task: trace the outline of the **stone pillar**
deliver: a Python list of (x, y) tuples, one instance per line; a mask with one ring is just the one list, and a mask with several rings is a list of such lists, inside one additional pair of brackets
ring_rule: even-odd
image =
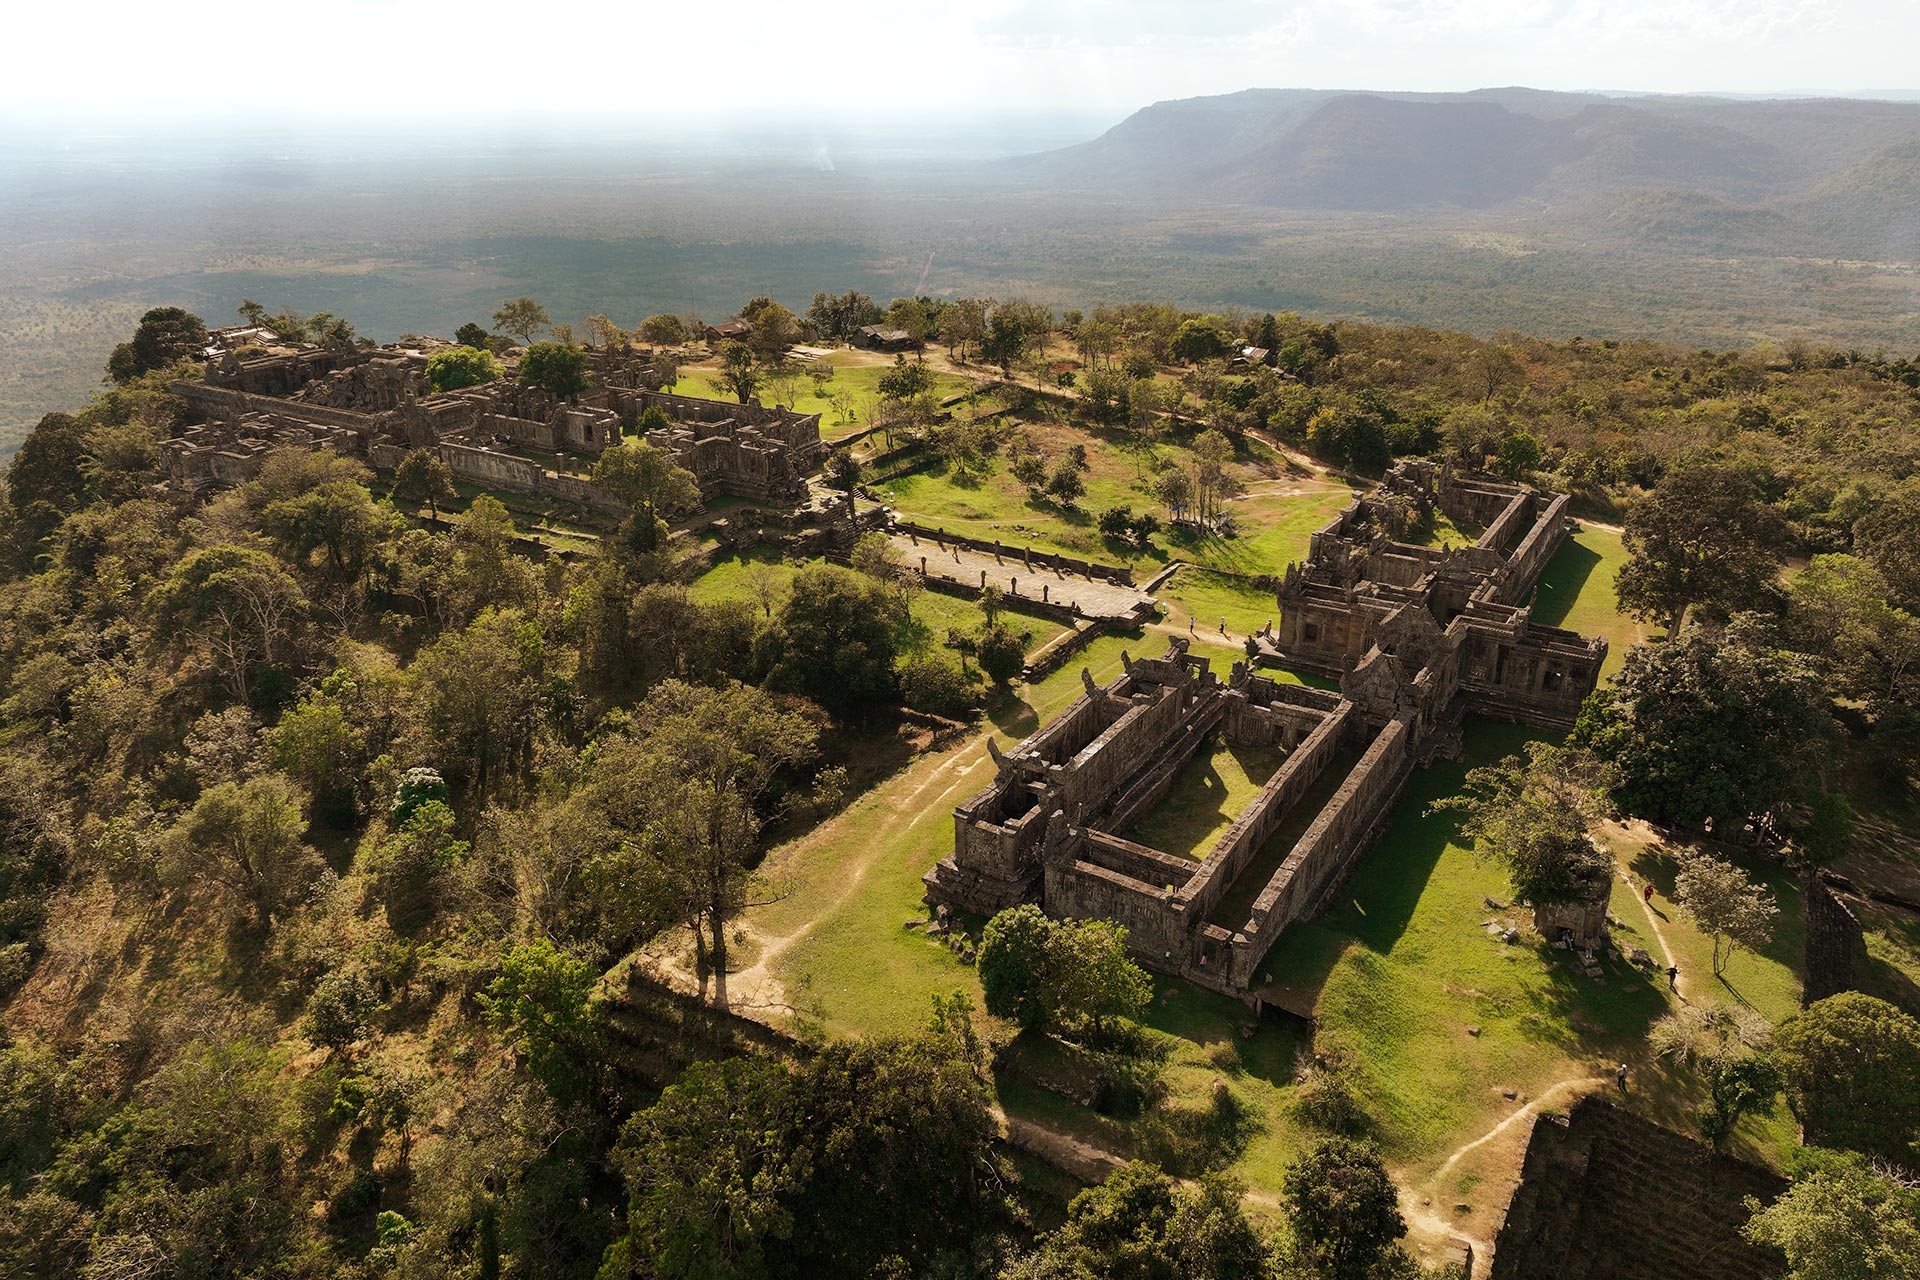
[(1049, 585), (1043, 583), (1042, 590), (1042, 601), (1045, 603), (1048, 599), (1050, 589)]

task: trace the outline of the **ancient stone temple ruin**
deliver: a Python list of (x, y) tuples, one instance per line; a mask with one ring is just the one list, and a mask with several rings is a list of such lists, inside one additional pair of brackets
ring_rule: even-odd
[(191, 490), (231, 486), (256, 475), (267, 454), (281, 447), (328, 448), (390, 471), (413, 449), (435, 449), (459, 481), (559, 500), (619, 516), (623, 504), (590, 483), (592, 458), (617, 443), (647, 407), (662, 410), (670, 425), (651, 437), (696, 476), (703, 498), (727, 494), (762, 502), (803, 502), (806, 476), (825, 455), (817, 415), (667, 395), (646, 389), (636, 369), (645, 353), (591, 348), (591, 364), (602, 384), (567, 400), (505, 377), (476, 386), (434, 393), (426, 377), (427, 359), (447, 342), (424, 340), (407, 346), (371, 347), (250, 346), (211, 353), (202, 379), (173, 385), (200, 421), (162, 445), (163, 465), (172, 484)]
[[(1606, 642), (1532, 623), (1528, 604), (1537, 576), (1568, 534), (1565, 497), (1479, 479), (1461, 480), (1427, 464), (1401, 464), (1376, 496), (1360, 498), (1313, 537), (1309, 562), (1289, 567), (1278, 591), (1280, 620), (1263, 662), (1339, 676), (1338, 693), (1274, 679), (1238, 661), (1224, 680), (1179, 637), (1160, 658), (1125, 658), (1125, 674), (1102, 688), (1083, 672), (1085, 695), (1060, 716), (1004, 755), (996, 747), (997, 779), (955, 809), (955, 848), (925, 876), (928, 901), (981, 915), (1033, 900), (1057, 916), (1107, 918), (1123, 923), (1142, 962), (1232, 994), (1256, 998), (1271, 982), (1261, 963), (1286, 927), (1319, 911), (1368, 845), (1414, 766), (1458, 749), (1460, 720), (1470, 711), (1553, 729), (1566, 726), (1599, 677)], [(1181, 768), (1216, 733), (1231, 749), (1278, 749), (1283, 756), (1249, 804), (1210, 846), (1183, 856), (1129, 838), (1175, 785)], [(1401, 505), (1444, 510), (1455, 522), (1486, 527), (1472, 547), (1432, 549), (1392, 541), (1382, 526)]]

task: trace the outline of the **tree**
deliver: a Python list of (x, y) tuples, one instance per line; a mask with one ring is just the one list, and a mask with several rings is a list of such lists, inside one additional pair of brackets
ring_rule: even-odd
[(900, 356), (894, 366), (880, 376), (877, 385), (881, 398), (896, 404), (914, 400), (931, 391), (934, 384), (933, 371), (921, 361), (907, 362)]
[(6, 470), (7, 495), (31, 543), (51, 533), (61, 520), (81, 506), (88, 490), (89, 431), (81, 421), (64, 413), (45, 414), (20, 446)]
[(1086, 1033), (1096, 1041), (1104, 1036), (1109, 1018), (1138, 1016), (1152, 996), (1151, 981), (1126, 952), (1126, 929), (1109, 921), (1054, 921), (1032, 903), (998, 912), (983, 930), (979, 969), (988, 1012), (1013, 1020), (1025, 1028), (1049, 1027)]
[(1649, 1031), (1649, 1041), (1655, 1052), (1697, 1072), (1707, 1089), (1707, 1098), (1696, 1111), (1696, 1122), (1703, 1137), (1722, 1150), (1740, 1119), (1746, 1114), (1770, 1110), (1782, 1084), (1778, 1065), (1764, 1053), (1771, 1028), (1751, 1010), (1741, 1005), (1687, 1004), (1660, 1018)]
[(582, 348), (563, 342), (540, 342), (528, 347), (521, 359), (520, 382), (538, 388), (556, 396), (572, 399), (591, 385), (587, 370), (587, 355)]
[(936, 1257), (968, 1247), (983, 1225), (985, 1190), (1003, 1175), (990, 1152), (993, 1130), (985, 1092), (956, 1036), (936, 1034), (917, 1038), (835, 1043), (793, 1068), (761, 1057), (696, 1065), (627, 1123), (613, 1157), (629, 1186), (628, 1235), (608, 1250), (601, 1277), (673, 1275), (695, 1280), (925, 1274)]
[(590, 966), (543, 938), (509, 949), (502, 958), (499, 973), (478, 1000), (489, 1025), (504, 1033), (524, 1059), (530, 1072), (557, 1101), (565, 1102), (583, 1098), (593, 1084), (594, 1063), (599, 1059), (600, 1017), (593, 996), (597, 976)]
[(268, 736), (268, 750), (275, 767), (302, 784), (314, 799), (316, 811), (341, 827), (353, 818), (356, 807), (359, 766), (365, 755), (366, 737), (338, 702), (317, 694), (285, 712)]
[(1024, 903), (997, 913), (985, 926), (977, 963), (987, 1011), (1030, 1030), (1044, 1025), (1050, 1016), (1053, 938), (1058, 926), (1035, 903)]
[(1691, 624), (1661, 644), (1634, 647), (1612, 689), (1596, 690), (1585, 702), (1570, 741), (1609, 761), (1618, 772), (1614, 798), (1624, 811), (1667, 825), (1737, 822), (1798, 795), (1818, 782), (1818, 769), (1808, 767), (1834, 730), (1825, 683), (1810, 660), (1784, 649), (1766, 621), (1742, 616), (1721, 631)]
[(299, 586), (263, 551), (222, 544), (192, 552), (180, 560), (151, 598), (157, 617), (188, 629), (206, 648), (215, 665), (223, 671), (234, 700), (250, 706), (259, 668), (273, 669), (287, 654), (307, 612), (307, 601)]
[(596, 795), (618, 828), (631, 836), (653, 879), (692, 929), (705, 967), (713, 976), (717, 1003), (725, 1005), (729, 922), (746, 905), (748, 884), (760, 854), (760, 834), (775, 805), (775, 782), (815, 759), (819, 729), (806, 711), (753, 687), (733, 682), (717, 690), (669, 680), (653, 691), (635, 714), (636, 723), (647, 726), (644, 736), (607, 743), (595, 768)]
[(1754, 883), (1742, 869), (1705, 853), (1695, 852), (1682, 856), (1676, 882), (1676, 902), (1682, 912), (1713, 940), (1712, 967), (1716, 977), (1722, 976), (1736, 946), (1756, 951), (1770, 939), (1777, 908), (1770, 893)]
[(1588, 753), (1543, 742), (1527, 743), (1525, 756), (1509, 756), (1495, 764), (1470, 770), (1463, 793), (1434, 803), (1429, 812), (1454, 810), (1468, 814), (1461, 831), (1474, 840), (1476, 855), (1494, 860), (1506, 871), (1518, 899), (1536, 906), (1585, 896), (1593, 882), (1611, 876), (1611, 858), (1595, 845), (1589, 830), (1613, 811), (1607, 796), (1611, 772)]
[(1042, 1237), (1035, 1252), (1018, 1259), (1002, 1272), (999, 1280), (1060, 1280), (1099, 1277), (1103, 1280), (1243, 1280), (1267, 1274), (1267, 1244), (1244, 1212), (1240, 1185), (1213, 1173), (1186, 1187), (1152, 1165), (1135, 1160), (1111, 1172), (1103, 1183), (1081, 1190), (1069, 1204), (1066, 1222), (1056, 1231)]
[(1781, 1068), (1786, 1096), (1810, 1143), (1840, 1147), (1913, 1167), (1920, 1158), (1913, 1145), (1920, 1136), (1920, 1020), (1891, 1004), (1860, 992), (1846, 992), (1818, 1001), (1783, 1021), (1776, 1030), (1773, 1053)]
[(483, 384), (500, 376), (502, 367), (490, 351), (470, 346), (459, 346), (435, 352), (427, 361), (426, 372), (433, 391), (440, 392)]
[(644, 342), (655, 345), (679, 346), (687, 343), (689, 335), (685, 324), (678, 316), (670, 313), (660, 313), (648, 317), (642, 321), (636, 331), (637, 336)]
[(778, 361), (799, 338), (798, 323), (792, 312), (783, 305), (768, 297), (761, 296), (750, 300), (741, 309), (739, 317), (751, 326), (747, 341), (755, 356), (768, 363)]
[(850, 449), (840, 448), (830, 454), (823, 469), (824, 478), (828, 486), (846, 495), (850, 515), (855, 503), (855, 494), (862, 480), (863, 466)]
[(550, 692), (546, 643), (539, 624), (514, 609), (485, 609), (462, 631), (445, 633), (420, 655), (413, 667), (426, 728), (451, 783), (465, 794), (482, 796), (518, 780), (519, 770), (530, 760)]
[(1808, 1149), (1801, 1152), (1791, 1185), (1773, 1204), (1763, 1206), (1751, 1197), (1746, 1204), (1752, 1215), (1742, 1231), (1750, 1241), (1779, 1252), (1787, 1263), (1786, 1280), (1920, 1280), (1920, 1188), (1873, 1167), (1860, 1157)]
[(525, 296), (504, 303), (492, 316), (494, 331), (518, 337), (522, 346), (531, 344), (534, 335), (551, 324), (551, 319), (544, 306)]
[(603, 314), (594, 314), (587, 318), (587, 325), (592, 341), (603, 347), (610, 348), (628, 346), (630, 334)]
[(1407, 1231), (1393, 1183), (1371, 1143), (1336, 1136), (1323, 1139), (1288, 1165), (1283, 1177), (1283, 1198), (1292, 1215), (1293, 1231), (1303, 1252), (1328, 1280), (1366, 1280)]
[(1183, 362), (1192, 363), (1224, 357), (1229, 349), (1227, 337), (1210, 318), (1197, 318), (1184, 321), (1172, 341), (1172, 354)]
[(326, 574), (337, 580), (357, 577), (380, 533), (380, 518), (364, 485), (353, 479), (329, 481), (305, 492), (269, 503), (259, 515), (260, 526), (290, 560), (304, 567), (316, 553), (322, 554)]
[(886, 589), (857, 573), (824, 562), (805, 567), (794, 576), (787, 599), (757, 643), (757, 655), (770, 689), (801, 693), (842, 714), (887, 697), (892, 691), (892, 669), (897, 650), (891, 602)]
[(1623, 609), (1674, 629), (1688, 606), (1699, 604), (1723, 616), (1764, 606), (1782, 562), (1783, 524), (1763, 502), (1752, 476), (1740, 467), (1699, 462), (1672, 470), (1628, 512), (1623, 540), (1632, 557), (1617, 575), (1616, 591)]
[(456, 490), (451, 470), (434, 449), (419, 448), (409, 452), (396, 468), (391, 493), (395, 500), (415, 504), (426, 503), (433, 519), (438, 520), (438, 506), (456, 497)]
[(1072, 508), (1086, 491), (1080, 468), (1075, 466), (1070, 459), (1063, 459), (1056, 463), (1047, 480), (1046, 492), (1063, 507)]
[(166, 876), (178, 888), (210, 882), (246, 904), (253, 924), (263, 925), (302, 900), (325, 866), (304, 842), (306, 796), (284, 776), (269, 773), (251, 778), (242, 783), (224, 782), (207, 789), (165, 837)]
[(745, 404), (753, 397), (762, 380), (762, 372), (756, 364), (753, 349), (741, 342), (731, 341), (722, 344), (720, 379), (735, 394), (739, 403)]
[(487, 329), (475, 322), (465, 322), (456, 329), (454, 337), (456, 342), (462, 346), (477, 350), (488, 350), (489, 333)]
[(603, 451), (593, 467), (593, 482), (619, 497), (631, 510), (627, 530), (627, 544), (642, 552), (655, 550), (665, 537), (665, 517), (680, 515), (697, 507), (701, 501), (698, 485), (692, 473), (677, 465), (674, 454), (641, 438)]
[(147, 372), (166, 368), (182, 360), (198, 359), (211, 339), (200, 317), (178, 307), (153, 308), (143, 314), (133, 338), (114, 349), (108, 362), (108, 376), (113, 383), (125, 385)]
[(1167, 508), (1170, 518), (1180, 519), (1194, 502), (1193, 480), (1186, 471), (1178, 468), (1169, 468), (1156, 477), (1153, 487), (1155, 498)]
[(1876, 567), (1885, 576), (1897, 604), (1911, 612), (1920, 612), (1920, 483), (1911, 480), (1893, 491), (1854, 522), (1852, 532), (1857, 553)]
[(366, 1035), (369, 1022), (379, 1006), (379, 999), (364, 970), (342, 965), (324, 974), (316, 984), (306, 1003), (308, 1036), (314, 1043), (338, 1053)]
[(1010, 687), (1025, 669), (1025, 650), (1030, 634), (1018, 633), (998, 621), (989, 623), (982, 631), (972, 648), (984, 673), (998, 685), (1004, 688)]

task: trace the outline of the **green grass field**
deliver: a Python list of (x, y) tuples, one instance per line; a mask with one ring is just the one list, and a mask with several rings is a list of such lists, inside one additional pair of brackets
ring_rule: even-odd
[(1224, 618), (1229, 631), (1238, 635), (1251, 634), (1277, 617), (1276, 597), (1272, 590), (1257, 588), (1246, 579), (1227, 576), (1209, 569), (1187, 566), (1176, 571), (1155, 594), (1170, 607), (1169, 621), (1182, 626), (1189, 617), (1196, 623), (1196, 632), (1212, 632), (1217, 638), (1220, 622)]
[(1617, 531), (1585, 525), (1561, 548), (1540, 574), (1533, 618), (1542, 623), (1608, 639), (1609, 651), (1601, 673), (1608, 680), (1621, 669), (1628, 648), (1656, 634), (1656, 629), (1620, 612), (1614, 593), (1614, 578), (1629, 557)]
[[(878, 398), (878, 381), (888, 368), (885, 364), (869, 363), (871, 356), (851, 351), (838, 351), (821, 362), (834, 368), (834, 377), (817, 390), (811, 378), (804, 375), (795, 383), (792, 410), (804, 414), (821, 414), (821, 438), (834, 442), (861, 429)], [(671, 391), (675, 394), (733, 402), (736, 398), (711, 367), (684, 367)], [(936, 372), (933, 393), (940, 398), (972, 389), (976, 384), (957, 374)], [(850, 392), (857, 418), (847, 422), (831, 401), (839, 392)], [(763, 403), (773, 404), (774, 389), (764, 386), (758, 394)]]
[[(1134, 566), (1137, 573), (1150, 572), (1171, 559), (1242, 573), (1281, 573), (1288, 562), (1305, 558), (1310, 535), (1352, 499), (1349, 489), (1290, 472), (1285, 459), (1256, 442), (1231, 465), (1246, 493), (1225, 506), (1238, 529), (1234, 538), (1179, 529), (1162, 530), (1145, 547), (1101, 536), (1095, 523), (1100, 512), (1115, 505), (1165, 515), (1151, 494), (1151, 469), (1143, 455), (1110, 436), (1055, 424), (1030, 429), (1040, 449), (1055, 457), (1076, 443), (1087, 447), (1086, 493), (1072, 509), (1032, 495), (1009, 473), (1004, 458), (996, 458), (979, 482), (957, 483), (938, 462), (880, 485), (881, 498), (906, 517), (929, 526), (1061, 554)], [(1190, 453), (1183, 445), (1161, 444), (1154, 451), (1163, 465), (1186, 466)]]
[[(689, 584), (689, 595), (706, 604), (729, 599), (744, 600), (759, 606), (761, 583), (766, 582), (776, 612), (801, 564), (783, 559), (777, 548), (764, 545), (722, 556)], [(977, 630), (985, 620), (975, 602), (931, 591), (920, 591), (912, 598), (910, 618), (902, 621), (896, 629), (897, 640), (904, 651), (942, 651), (949, 629)], [(1003, 610), (1006, 624), (1030, 633), (1027, 650), (1031, 654), (1068, 630), (1064, 624), (1045, 616), (1012, 608)]]
[(1166, 797), (1128, 831), (1115, 832), (1143, 845), (1198, 862), (1204, 859), (1214, 843), (1231, 826), (1285, 758), (1286, 752), (1280, 747), (1235, 746), (1216, 733), (1181, 769)]

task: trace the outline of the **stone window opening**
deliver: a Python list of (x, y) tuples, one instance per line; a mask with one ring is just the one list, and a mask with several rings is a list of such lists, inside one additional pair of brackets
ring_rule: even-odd
[(1312, 622), (1306, 622), (1303, 626), (1303, 639), (1308, 642), (1314, 642), (1320, 640), (1320, 629), (1319, 624)]
[(1548, 667), (1543, 676), (1542, 687), (1544, 691), (1554, 691), (1560, 687), (1564, 678), (1564, 674), (1558, 667)]

